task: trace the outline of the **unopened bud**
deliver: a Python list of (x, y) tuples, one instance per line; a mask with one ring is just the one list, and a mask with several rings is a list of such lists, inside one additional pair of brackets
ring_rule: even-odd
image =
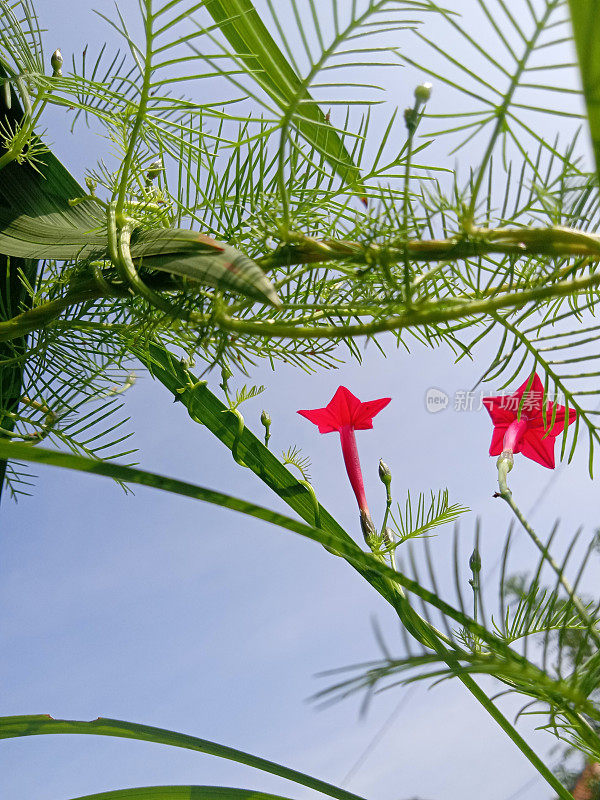
[(260, 418), (261, 422), (265, 429), (264, 443), (267, 448), (268, 444), (271, 437), (270, 432), (271, 418), (267, 411), (263, 410)]
[(382, 483), (387, 487), (391, 486), (392, 476), (391, 471), (388, 465), (382, 460), (380, 460), (379, 465), (379, 477)]
[(227, 365), (228, 364), (223, 364), (221, 368), (221, 372), (222, 384), (226, 385), (228, 381), (232, 376), (233, 374), (231, 370)]
[(481, 557), (479, 551), (476, 546), (470, 557), (469, 562), (469, 567), (473, 573), (479, 573), (481, 569)]
[(413, 108), (410, 107), (405, 109), (404, 114), (404, 118), (406, 126), (409, 132), (414, 132), (417, 126), (418, 115), (417, 111)]
[(382, 534), (383, 542), (386, 546), (391, 546), (394, 542), (394, 532), (389, 526), (384, 529)]
[(51, 57), (50, 63), (53, 70), (53, 74), (52, 77), (61, 77), (62, 73), (61, 68), (63, 64), (63, 58), (60, 50), (58, 49), (54, 51)]
[(432, 90), (432, 84), (429, 82), (425, 82), (416, 86), (414, 93), (416, 100), (420, 103), (425, 103), (430, 99)]
[(146, 180), (150, 183), (159, 177), (162, 172), (164, 168), (161, 160), (157, 159), (149, 165), (148, 169), (146, 173)]
[(86, 176), (85, 181), (87, 187), (91, 195), (95, 195), (95, 190), (97, 187), (97, 183), (90, 176)]

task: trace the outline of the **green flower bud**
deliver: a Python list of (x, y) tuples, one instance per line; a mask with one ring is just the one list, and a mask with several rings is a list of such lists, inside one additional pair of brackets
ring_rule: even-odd
[(391, 471), (388, 465), (382, 460), (380, 460), (379, 465), (379, 477), (382, 483), (387, 487), (391, 486), (392, 476)]
[(404, 114), (404, 120), (408, 131), (412, 133), (416, 130), (418, 118), (418, 113), (415, 109), (410, 107), (405, 109)]
[(157, 159), (149, 165), (148, 169), (146, 173), (146, 179), (149, 183), (158, 178), (164, 169), (162, 161), (163, 160)]
[(61, 68), (63, 64), (63, 58), (60, 50), (58, 49), (54, 51), (51, 57), (50, 63), (53, 70), (53, 74), (52, 77), (61, 77), (62, 73)]
[(271, 436), (270, 434), (271, 418), (267, 411), (263, 410), (261, 414), (260, 420), (265, 429), (264, 442), (265, 446), (268, 447)]
[(471, 570), (474, 574), (479, 573), (481, 569), (481, 557), (479, 551), (476, 546), (470, 557), (469, 562), (469, 566)]
[(429, 82), (424, 82), (416, 87), (414, 93), (416, 99), (419, 104), (427, 102), (430, 99), (432, 90), (432, 84)]
[(382, 538), (383, 536), (383, 541), (386, 546), (391, 546), (394, 542), (394, 533), (392, 529), (388, 526), (383, 531)]

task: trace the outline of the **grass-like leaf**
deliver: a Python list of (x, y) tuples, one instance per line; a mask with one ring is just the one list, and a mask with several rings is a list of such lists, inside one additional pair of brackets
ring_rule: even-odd
[(325, 114), (314, 101), (297, 74), (278, 46), (250, 0), (207, 0), (206, 9), (220, 26), (221, 31), (247, 68), (252, 77), (278, 106), (284, 111), (288, 104), (301, 102), (302, 114), (294, 121), (304, 137), (330, 164), (346, 183), (356, 183), (360, 181), (360, 173), (339, 135), (327, 119)]
[[(359, 796), (313, 777), (260, 757), (212, 741), (173, 731), (124, 721), (102, 718), (91, 721), (63, 720), (55, 719), (48, 715), (25, 715), (0, 718), (0, 739), (37, 735), (56, 734), (72, 734), (99, 735), (146, 741), (192, 750), (237, 762), (289, 780), (340, 800), (363, 800)], [(187, 795), (191, 799), (196, 800), (196, 795)], [(216, 799), (216, 795), (205, 795), (209, 797)]]
[(600, 175), (600, 2), (596, 0), (569, 0), (569, 6), (576, 49), (587, 112), (588, 124), (594, 152), (597, 174)]
[(140, 787), (114, 790), (77, 798), (73, 800), (290, 800), (278, 795), (269, 794), (258, 791), (220, 786), (211, 786), (191, 785), (189, 786), (162, 786)]

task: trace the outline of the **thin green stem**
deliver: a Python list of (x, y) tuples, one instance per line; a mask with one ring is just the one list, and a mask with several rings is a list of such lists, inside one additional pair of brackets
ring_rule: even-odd
[(499, 310), (520, 307), (524, 304), (569, 295), (573, 296), (590, 288), (600, 285), (600, 271), (587, 276), (548, 285), (543, 285), (477, 300), (459, 300), (445, 304), (435, 303), (423, 303), (419, 307), (406, 310), (403, 314), (354, 325), (330, 325), (316, 326), (296, 325), (271, 321), (265, 323), (248, 321), (230, 317), (222, 310), (215, 315), (215, 320), (221, 328), (234, 332), (276, 338), (303, 339), (337, 339), (370, 335), (388, 331), (396, 331), (421, 325), (453, 321), (468, 317), (490, 314)]
[(121, 167), (121, 172), (118, 187), (113, 197), (116, 201), (116, 215), (120, 225), (123, 221), (123, 213), (131, 168), (140, 131), (145, 119), (151, 86), (152, 68), (153, 25), (152, 0), (143, 0), (146, 11), (144, 25), (146, 44), (143, 79), (137, 112), (129, 140), (127, 151)]
[[(386, 493), (386, 507), (381, 528), (381, 534), (385, 542), (386, 534), (386, 528), (392, 504), (391, 481), (391, 476), (390, 480), (385, 483)], [(392, 547), (389, 552), (391, 565), (394, 570), (397, 570), (395, 555), (395, 550), (396, 544), (393, 539), (390, 543), (386, 542), (387, 545)]]
[[(438, 239), (414, 239), (407, 242), (400, 231), (397, 237), (391, 236), (385, 247), (385, 253), (389, 261), (402, 262), (405, 252), (413, 262), (453, 261), (494, 254), (512, 255), (516, 257), (545, 256), (556, 258), (572, 258), (587, 257), (596, 261), (600, 259), (600, 237), (582, 230), (559, 226), (541, 227), (503, 228), (473, 227), (464, 235)], [(356, 241), (327, 239), (321, 240), (297, 234), (278, 249), (256, 261), (266, 270), (283, 265), (327, 263), (336, 261), (368, 264), (378, 257), (380, 251), (375, 245), (367, 246)]]
[(593, 620), (591, 620), (582, 601), (575, 593), (573, 588), (568, 580), (564, 575), (560, 566), (549, 552), (548, 548), (537, 535), (515, 502), (507, 481), (508, 474), (512, 468), (512, 457), (510, 458), (503, 453), (498, 459), (498, 480), (500, 491), (497, 496), (502, 498), (508, 505), (541, 554), (543, 558), (555, 573), (582, 621), (588, 630), (597, 647), (600, 648), (600, 634)]
[[(420, 325), (452, 321), (477, 315), (492, 315), (499, 310), (519, 307), (527, 303), (578, 294), (600, 285), (600, 271), (576, 278), (538, 285), (525, 289), (512, 291), (497, 287), (484, 297), (476, 298), (469, 296), (442, 304), (438, 302), (424, 302), (400, 315), (393, 315), (367, 323), (351, 325), (333, 325), (313, 326), (302, 324), (279, 323), (273, 320), (266, 322), (254, 322), (230, 316), (223, 308), (214, 317), (214, 321), (226, 330), (274, 338), (309, 339), (330, 339), (371, 335), (382, 332), (406, 329)], [(599, 240), (582, 232), (566, 229), (503, 231), (502, 235), (506, 240), (519, 237), (524, 241), (538, 239), (537, 243), (526, 247), (527, 252), (564, 258), (587, 256), (598, 260), (600, 248)], [(85, 288), (75, 288), (62, 298), (43, 304), (32, 310), (0, 323), (0, 341), (8, 341), (45, 326), (69, 307), (85, 300), (103, 297), (107, 294), (91, 283)], [(437, 259), (443, 251), (445, 261), (455, 249), (457, 258), (466, 258), (464, 247), (453, 240), (440, 241), (414, 241), (408, 248), (411, 258), (428, 260), (435, 251)], [(491, 243), (486, 249), (469, 244), (471, 256), (476, 252), (497, 252), (495, 243)], [(208, 322), (210, 318), (191, 312), (190, 321), (200, 325)], [(111, 296), (123, 296), (128, 293), (122, 287), (112, 286)], [(335, 260), (336, 253), (330, 253), (330, 257)], [(325, 258), (321, 252), (318, 259)], [(344, 258), (350, 255), (347, 249)]]
[(402, 234), (405, 242), (403, 259), (404, 267), (403, 273), (404, 281), (404, 293), (406, 306), (410, 307), (412, 290), (410, 275), (410, 263), (408, 253), (408, 247), (409, 215), (410, 210), (409, 195), (414, 137), (419, 121), (419, 109), (421, 102), (417, 99), (412, 109), (408, 108), (405, 112), (405, 121), (408, 132), (404, 176), (403, 205)]
[(562, 800), (573, 800), (572, 794), (561, 784), (553, 773), (539, 757), (479, 686), (470, 675), (458, 675), (461, 681), (492, 717), (523, 754), (529, 760), (539, 773), (554, 790)]

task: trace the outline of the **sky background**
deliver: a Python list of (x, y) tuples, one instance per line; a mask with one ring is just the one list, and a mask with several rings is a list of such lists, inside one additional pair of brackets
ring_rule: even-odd
[[(392, 653), (404, 654), (394, 613), (349, 567), (312, 542), (235, 513), (142, 488), (129, 495), (111, 481), (40, 466), (34, 496), (13, 504), (5, 496), (1, 513), (0, 608), (0, 678), (2, 715), (48, 713), (60, 718), (92, 719), (100, 715), (173, 729), (240, 748), (338, 784), (353, 770), (346, 788), (370, 798), (444, 800), (468, 798), (542, 800), (552, 795), (530, 765), (459, 683), (393, 689), (376, 697), (366, 718), (359, 718), (360, 696), (319, 712), (307, 699), (332, 679), (314, 677), (324, 670), (380, 657), (371, 622), (379, 622)], [(376, 418), (373, 430), (357, 434), (370, 506), (380, 520), (386, 496), (376, 474), (379, 457), (392, 467), (395, 499), (403, 502), (407, 492), (449, 489), (450, 499), (472, 509), (461, 521), (460, 538), (466, 573), (476, 517), (482, 520), (483, 582), (491, 605), (498, 582), (498, 559), (510, 519), (508, 509), (492, 498), (496, 476), (494, 461), (487, 454), (492, 429), (485, 410), (454, 411), (453, 396), (475, 385), (493, 351), (490, 343), (456, 365), (451, 351), (415, 347), (411, 355), (389, 343), (386, 359), (371, 345), (364, 348), (364, 359), (312, 377), (281, 363), (273, 374), (266, 364), (253, 371), (252, 380), (269, 390), (241, 408), (249, 427), (260, 433), (259, 414), (266, 407), (273, 419), (271, 447), (276, 453), (295, 443), (312, 459), (312, 479), (320, 501), (358, 538), (356, 506), (342, 466), (338, 436), (323, 436), (295, 410), (324, 406), (341, 383), (364, 400), (390, 395), (393, 402)], [(0, 796), (15, 800), (61, 800), (121, 787), (166, 784), (219, 784), (274, 791), (299, 799), (314, 793), (234, 763), (148, 743), (97, 737), (53, 736), (2, 741), (0, 749)], [(284, 506), (209, 433), (195, 424), (165, 390), (142, 372), (124, 399), (135, 428), (141, 466), (286, 511)], [(514, 493), (543, 537), (558, 516), (562, 517), (556, 548), (561, 553), (580, 524), (590, 536), (597, 525), (596, 491), (587, 474), (587, 454), (583, 446), (572, 464), (552, 473), (520, 457), (511, 477)], [(78, 3), (38, 2), (49, 53), (60, 46), (67, 65), (88, 41), (95, 52), (107, 38), (115, 45), (115, 35), (91, 9), (114, 14), (112, 4), (82, 0)], [(48, 115), (48, 140), (79, 181), (106, 150), (106, 143), (82, 125), (71, 135), (69, 117), (55, 112)], [(451, 601), (451, 526), (445, 526), (430, 542), (445, 594)], [(401, 79), (389, 78), (391, 101), (402, 108), (412, 103), (413, 87), (427, 76), (405, 69)], [(526, 718), (519, 728), (551, 763), (554, 740)], [(524, 534), (518, 534), (513, 552), (512, 570), (527, 570), (538, 556)], [(451, 396), (447, 410), (428, 414), (424, 394), (434, 386)], [(542, 117), (537, 129), (549, 137), (570, 123)], [(453, 97), (435, 85), (431, 102), (451, 111)], [(124, 0), (118, 6), (128, 20), (136, 18), (137, 3)], [(598, 560), (587, 570), (587, 589), (598, 583)], [(454, 9), (474, 14), (475, 0), (460, 0)], [(384, 725), (382, 737), (356, 769), (357, 762)], [(509, 716), (520, 706), (509, 700), (501, 706)], [(218, 376), (208, 381), (217, 392)]]

